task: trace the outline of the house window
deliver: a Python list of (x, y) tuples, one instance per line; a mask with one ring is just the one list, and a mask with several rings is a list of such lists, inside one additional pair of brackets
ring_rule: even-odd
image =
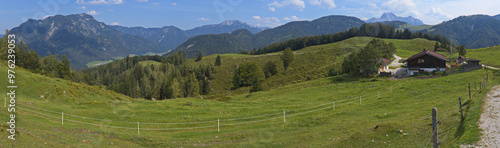
[(421, 59), (421, 63), (424, 63), (424, 59)]
[(424, 63), (424, 59), (418, 59), (418, 63)]

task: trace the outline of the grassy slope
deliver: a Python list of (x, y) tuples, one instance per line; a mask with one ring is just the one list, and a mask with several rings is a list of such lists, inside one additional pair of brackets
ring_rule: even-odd
[[(336, 67), (340, 69), (345, 54), (363, 47), (374, 38), (369, 37), (354, 37), (341, 42), (309, 47), (299, 50), (294, 52), (295, 56), (295, 60), (290, 66), (285, 75), (283, 69), (283, 64), (279, 57), (281, 53), (271, 53), (263, 55), (222, 54), (221, 57), (222, 66), (216, 68), (217, 74), (216, 72), (215, 79), (211, 85), (213, 89), (212, 94), (219, 94), (223, 93), (232, 94), (238, 94), (249, 93), (250, 87), (239, 88), (235, 90), (231, 90), (231, 82), (234, 70), (236, 66), (244, 62), (254, 62), (260, 65), (264, 65), (265, 62), (270, 61), (275, 62), (278, 68), (279, 74), (265, 80), (262, 85), (264, 90), (268, 90), (291, 84), (293, 84), (306, 81), (308, 78), (315, 79), (326, 77), (328, 70), (332, 67)], [(402, 40), (396, 39), (382, 39), (387, 43), (392, 42), (397, 49), (397, 55), (406, 58), (425, 49), (433, 49), (436, 42), (423, 39)], [(194, 59), (187, 59), (187, 65), (196, 67), (199, 65), (215, 64), (216, 55), (205, 56), (201, 61), (195, 63)]]
[[(290, 85), (252, 94), (233, 95), (231, 100), (224, 102), (205, 100), (197, 98), (176, 99), (161, 101), (134, 100), (122, 95), (99, 88), (46, 77), (18, 70), (17, 77), (18, 89), (17, 106), (57, 117), (61, 115), (29, 107), (34, 106), (66, 114), (65, 119), (80, 121), (96, 124), (127, 127), (132, 129), (116, 129), (66, 121), (63, 126), (60, 119), (39, 115), (18, 108), (17, 124), (19, 135), (14, 143), (4, 138), (0, 139), (0, 147), (11, 146), (37, 147), (46, 145), (58, 147), (67, 145), (80, 146), (158, 147), (173, 146), (177, 147), (198, 146), (202, 144), (229, 147), (239, 146), (300, 147), (386, 147), (390, 144), (397, 147), (424, 146), (430, 135), (430, 107), (438, 107), (439, 119), (448, 114), (441, 124), (440, 138), (449, 133), (443, 144), (448, 147), (457, 143), (472, 142), (478, 138), (477, 120), (480, 113), (481, 99), (468, 102), (466, 106), (466, 121), (462, 123), (458, 121), (454, 122), (458, 115), (456, 106), (458, 97), (467, 98), (466, 83), (484, 79), (484, 71), (480, 70), (438, 78), (422, 80), (398, 81), (354, 82), (332, 83), (338, 78), (325, 78), (309, 81), (284, 83)], [(242, 125), (228, 126), (221, 126), (221, 132), (217, 133), (216, 127), (190, 130), (141, 131), (141, 135), (137, 135), (136, 122), (186, 122), (209, 121), (256, 116), (273, 113), (278, 114), (254, 119), (245, 119), (234, 121), (222, 121), (221, 124), (229, 124), (277, 117), (272, 120)], [(333, 46), (347, 48), (353, 45), (361, 47), (368, 42), (370, 38), (361, 38), (348, 41), (350, 44), (316, 46), (295, 52), (298, 53), (323, 56)], [(352, 98), (354, 103), (347, 105), (337, 106), (335, 112), (330, 108), (295, 116), (294, 114), (316, 109), (303, 109), (325, 103), (327, 108), (330, 101)], [(223, 65), (230, 61), (235, 64), (245, 59), (260, 62), (277, 55), (262, 56), (230, 55), (222, 55)], [(185, 125), (141, 125), (141, 128), (179, 128), (207, 126), (214, 126), (216, 122)], [(357, 101), (357, 96), (387, 92), (388, 88), (401, 82), (402, 86), (394, 90), (392, 94), (383, 94), (380, 99), (373, 97), (363, 97), (363, 102), (360, 106)], [(97, 121), (68, 116), (69, 114), (110, 120), (112, 121)], [(496, 71), (488, 86), (499, 85), (497, 77), (500, 73)], [(283, 110), (289, 111), (286, 123), (282, 122), (281, 114)], [(7, 121), (8, 114), (5, 110), (0, 113), (0, 120)], [(215, 61), (215, 55), (204, 58), (201, 62)], [(485, 91), (474, 93), (474, 98), (482, 98)], [(0, 73), (6, 74), (7, 68), (3, 64), (0, 68)], [(5, 123), (2, 123), (3, 137), (7, 136)], [(324, 59), (319, 60), (312, 57), (311, 62), (320, 61), (327, 63)], [(1, 86), (7, 86), (6, 81), (0, 81)], [(6, 87), (1, 87), (2, 92), (6, 92)], [(404, 43), (394, 43), (399, 47)], [(291, 69), (298, 69), (295, 64)], [(90, 139), (90, 143), (82, 142)], [(133, 123), (119, 123), (124, 121)], [(299, 56), (297, 61), (301, 61)]]
[(485, 48), (475, 49), (470, 49), (466, 52), (469, 52), (465, 55), (469, 58), (480, 59), (481, 61), (481, 63), (491, 66), (496, 67), (500, 67), (500, 46), (496, 46), (494, 47)]

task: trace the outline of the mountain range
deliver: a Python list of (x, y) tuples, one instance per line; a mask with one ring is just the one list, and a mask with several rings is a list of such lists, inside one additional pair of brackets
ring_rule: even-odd
[(228, 53), (237, 53), (246, 50), (251, 50), (255, 48), (263, 47), (273, 43), (282, 42), (291, 39), (301, 37), (336, 33), (338, 32), (347, 30), (353, 27), (360, 27), (364, 22), (356, 17), (333, 15), (324, 17), (311, 21), (300, 21), (292, 22), (273, 28), (265, 30), (254, 35), (249, 30), (237, 30), (231, 33), (227, 33), (214, 35), (202, 35), (191, 38), (177, 47), (176, 49), (166, 54), (178, 52), (185, 52), (187, 58), (191, 58), (195, 56), (200, 52), (204, 55)]
[(255, 34), (263, 30), (268, 29), (261, 27), (255, 27), (247, 23), (236, 20), (230, 20), (217, 24), (206, 25), (187, 30), (182, 30), (174, 26), (167, 26), (160, 28), (155, 28), (133, 27), (111, 26), (127, 34), (139, 36), (143, 38), (147, 39), (169, 49), (174, 49), (181, 44), (190, 38), (195, 36), (207, 34), (213, 34), (230, 33), (236, 30), (241, 29), (246, 29)]
[(473, 15), (469, 16), (461, 16), (457, 18), (442, 23), (434, 26), (426, 30), (424, 30), (432, 34), (439, 34), (444, 36), (452, 40), (454, 44), (459, 45), (464, 45), (468, 48), (476, 48), (489, 47), (493, 46), (500, 45), (500, 20), (490, 16), (486, 15)]
[(499, 15), (493, 16), (495, 18), (500, 20), (500, 13)]
[[(188, 58), (195, 57), (200, 51), (204, 56), (213, 54), (234, 53), (256, 49), (275, 43), (301, 37), (330, 34), (361, 26), (365, 22), (355, 17), (336, 15), (326, 16), (310, 21), (300, 21), (290, 22), (274, 28), (263, 28), (255, 27), (240, 21), (226, 21), (219, 24), (207, 25), (187, 30), (183, 30), (173, 26), (167, 26), (160, 28), (110, 26), (96, 20), (91, 15), (83, 14), (64, 15), (58, 15), (39, 20), (30, 19), (9, 31), (17, 35), (17, 39), (21, 39), (31, 48), (36, 49), (41, 56), (46, 56), (48, 52), (52, 54), (67, 55), (73, 66), (79, 69), (86, 68), (86, 64), (93, 61), (102, 61), (125, 56), (132, 54), (140, 55), (148, 53), (166, 53), (185, 52)], [(433, 26), (429, 25), (414, 26), (402, 21), (387, 21), (381, 23), (394, 25), (400, 29), (409, 28), (414, 31), (428, 32), (432, 34), (439, 34), (452, 39), (455, 44), (462, 44), (469, 48), (477, 48), (500, 45), (500, 15), (493, 16), (481, 15), (473, 15), (471, 16), (463, 16)], [(381, 18), (397, 18), (386, 12)]]
[(385, 13), (379, 18), (371, 18), (365, 21), (368, 23), (382, 22), (395, 21), (400, 21), (405, 22), (411, 25), (417, 26), (418, 25), (424, 25), (423, 21), (422, 21), (411, 16), (405, 17), (400, 17), (395, 15), (395, 14), (388, 12), (389, 13)]
[(85, 68), (88, 62), (99, 60), (109, 60), (115, 57), (123, 57), (132, 54), (144, 54), (148, 52), (154, 52), (158, 53), (167, 51), (166, 48), (162, 47), (157, 44), (143, 38), (123, 33), (105, 24), (94, 19), (91, 15), (83, 14), (75, 14), (66, 16), (58, 15), (49, 17), (42, 20), (38, 20), (30, 19), (23, 23), (19, 26), (11, 29), (10, 34), (16, 34), (17, 40), (22, 40), (31, 48), (35, 49), (42, 56), (48, 55), (48, 52), (61, 55), (66, 54), (74, 68)]

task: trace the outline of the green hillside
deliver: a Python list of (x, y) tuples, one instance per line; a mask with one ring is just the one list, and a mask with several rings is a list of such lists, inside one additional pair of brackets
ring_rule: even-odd
[[(416, 79), (393, 81), (382, 80), (374, 81), (339, 81), (338, 77), (325, 78), (288, 85), (268, 91), (230, 96), (224, 100), (220, 99), (199, 98), (172, 99), (160, 101), (151, 101), (131, 98), (99, 88), (29, 73), (22, 70), (17, 70), (18, 94), (16, 104), (18, 134), (16, 142), (1, 138), (0, 147), (170, 147), (187, 147), (198, 146), (231, 147), (239, 146), (246, 147), (262, 146), (271, 147), (385, 147), (389, 146), (402, 147), (424, 147), (430, 136), (430, 113), (431, 107), (438, 107), (443, 147), (450, 147), (459, 143), (469, 143), (478, 139), (477, 122), (481, 107), (481, 99), (488, 90), (473, 92), (473, 100), (467, 99), (466, 83), (484, 80), (484, 71), (482, 70), (430, 79)], [(460, 123), (457, 105), (457, 97), (464, 97), (466, 121)], [(498, 85), (499, 71), (490, 71), (490, 86)], [(8, 120), (7, 111), (1, 111), (0, 118), (3, 122)], [(0, 67), (0, 73), (7, 73), (7, 68), (3, 63)], [(7, 125), (2, 123), (3, 136), (7, 136)], [(220, 119), (220, 132), (217, 132), (217, 119)], [(64, 112), (64, 125), (61, 124), (61, 112)], [(223, 55), (224, 59), (238, 57), (231, 55)], [(306, 49), (303, 53), (312, 52), (319, 49)], [(336, 101), (335, 112), (331, 106), (332, 101)], [(286, 111), (286, 122), (283, 123), (283, 111)], [(151, 124), (153, 123), (185, 123), (183, 124)], [(139, 135), (137, 129), (137, 121), (140, 126)], [(2, 92), (6, 92), (6, 88), (1, 88)], [(6, 81), (0, 83), (5, 86)], [(362, 96), (361, 103), (358, 96)]]
[(468, 50), (466, 55), (468, 59), (469, 58), (480, 59), (483, 64), (495, 67), (500, 67), (500, 46), (493, 46), (495, 47), (484, 48)]
[[(490, 79), (486, 90), (472, 92), (473, 99), (468, 99), (467, 83), (483, 81), (485, 77), (485, 71), (481, 70), (429, 79), (414, 79), (390, 81), (382, 78), (376, 79), (348, 78), (344, 76), (326, 77), (326, 73), (330, 67), (339, 64), (344, 54), (366, 45), (373, 38), (365, 37), (356, 37), (341, 42), (310, 47), (295, 51), (296, 59), (284, 75), (277, 53), (261, 55), (221, 54), (222, 66), (217, 66), (212, 85), (214, 94), (227, 94), (228, 96), (210, 95), (199, 98), (184, 98), (155, 101), (135, 99), (95, 86), (90, 86), (55, 78), (51, 78), (16, 69), (17, 96), (16, 105), (16, 120), (17, 134), (16, 141), (10, 141), (6, 138), (0, 139), (0, 147), (189, 147), (200, 146), (223, 147), (260, 147), (288, 147), (292, 146), (303, 147), (425, 147), (431, 134), (431, 107), (438, 107), (438, 117), (441, 122), (439, 136), (443, 147), (452, 147), (458, 144), (471, 143), (479, 139), (478, 121), (483, 97), (490, 87), (500, 84), (500, 71), (489, 71)], [(231, 90), (230, 82), (235, 65), (249, 61), (261, 65), (269, 60), (278, 63), (279, 74), (266, 79), (263, 83), (264, 91), (249, 94), (247, 87)], [(384, 42), (392, 42), (397, 48), (398, 55), (405, 57), (418, 52), (423, 48), (430, 49), (435, 42), (422, 39), (403, 40), (385, 39)], [(215, 63), (216, 54), (196, 62), (192, 59), (185, 61), (188, 67)], [(462, 123), (459, 119), (457, 100), (458, 96), (463, 98), (466, 119)], [(8, 114), (6, 110), (0, 112), (0, 120), (8, 122)], [(156, 61), (140, 61), (141, 65), (162, 65)], [(3, 136), (8, 136), (8, 124), (2, 123)], [(0, 73), (7, 73), (7, 66), (3, 62), (0, 67)], [(7, 81), (0, 81), (0, 85), (7, 86)], [(64, 111), (64, 125), (60, 121)], [(221, 131), (217, 132), (217, 119)], [(4, 86), (1, 92), (8, 92)], [(335, 100), (335, 110), (331, 107)], [(469, 54), (482, 54), (470, 51)], [(286, 116), (283, 123), (283, 110)], [(139, 134), (137, 129), (139, 121)]]
[[(282, 53), (280, 52), (258, 55), (226, 54), (222, 54), (221, 57), (222, 65), (216, 67), (215, 79), (212, 82), (213, 94), (219, 94), (229, 92), (239, 94), (249, 92), (250, 87), (245, 87), (234, 90), (231, 90), (231, 81), (233, 76), (233, 72), (237, 65), (246, 62), (254, 62), (262, 67), (268, 60), (276, 63), (278, 71), (278, 75), (268, 78), (262, 83), (264, 90), (268, 90), (295, 83), (303, 82), (309, 79), (315, 79), (327, 77), (328, 71), (331, 67), (335, 67), (340, 70), (345, 54), (365, 46), (374, 38), (370, 37), (355, 37), (340, 42), (322, 45), (308, 47), (294, 52), (296, 61), (292, 62), (285, 75), (283, 68), (283, 64), (279, 57)], [(436, 41), (431, 41), (424, 39), (418, 38), (416, 39), (407, 40), (395, 39), (382, 39), (387, 43), (394, 43), (394, 45), (397, 49), (397, 55), (401, 57), (406, 58), (412, 55), (420, 52), (424, 49), (433, 49)], [(195, 67), (202, 65), (214, 64), (217, 55), (210, 55), (197, 62), (192, 59), (186, 60), (186, 65)]]

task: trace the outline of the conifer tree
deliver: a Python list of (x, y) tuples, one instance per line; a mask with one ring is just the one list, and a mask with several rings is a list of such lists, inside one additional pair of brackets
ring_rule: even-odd
[(220, 66), (221, 64), (221, 58), (219, 54), (217, 57), (214, 65), (216, 66)]

